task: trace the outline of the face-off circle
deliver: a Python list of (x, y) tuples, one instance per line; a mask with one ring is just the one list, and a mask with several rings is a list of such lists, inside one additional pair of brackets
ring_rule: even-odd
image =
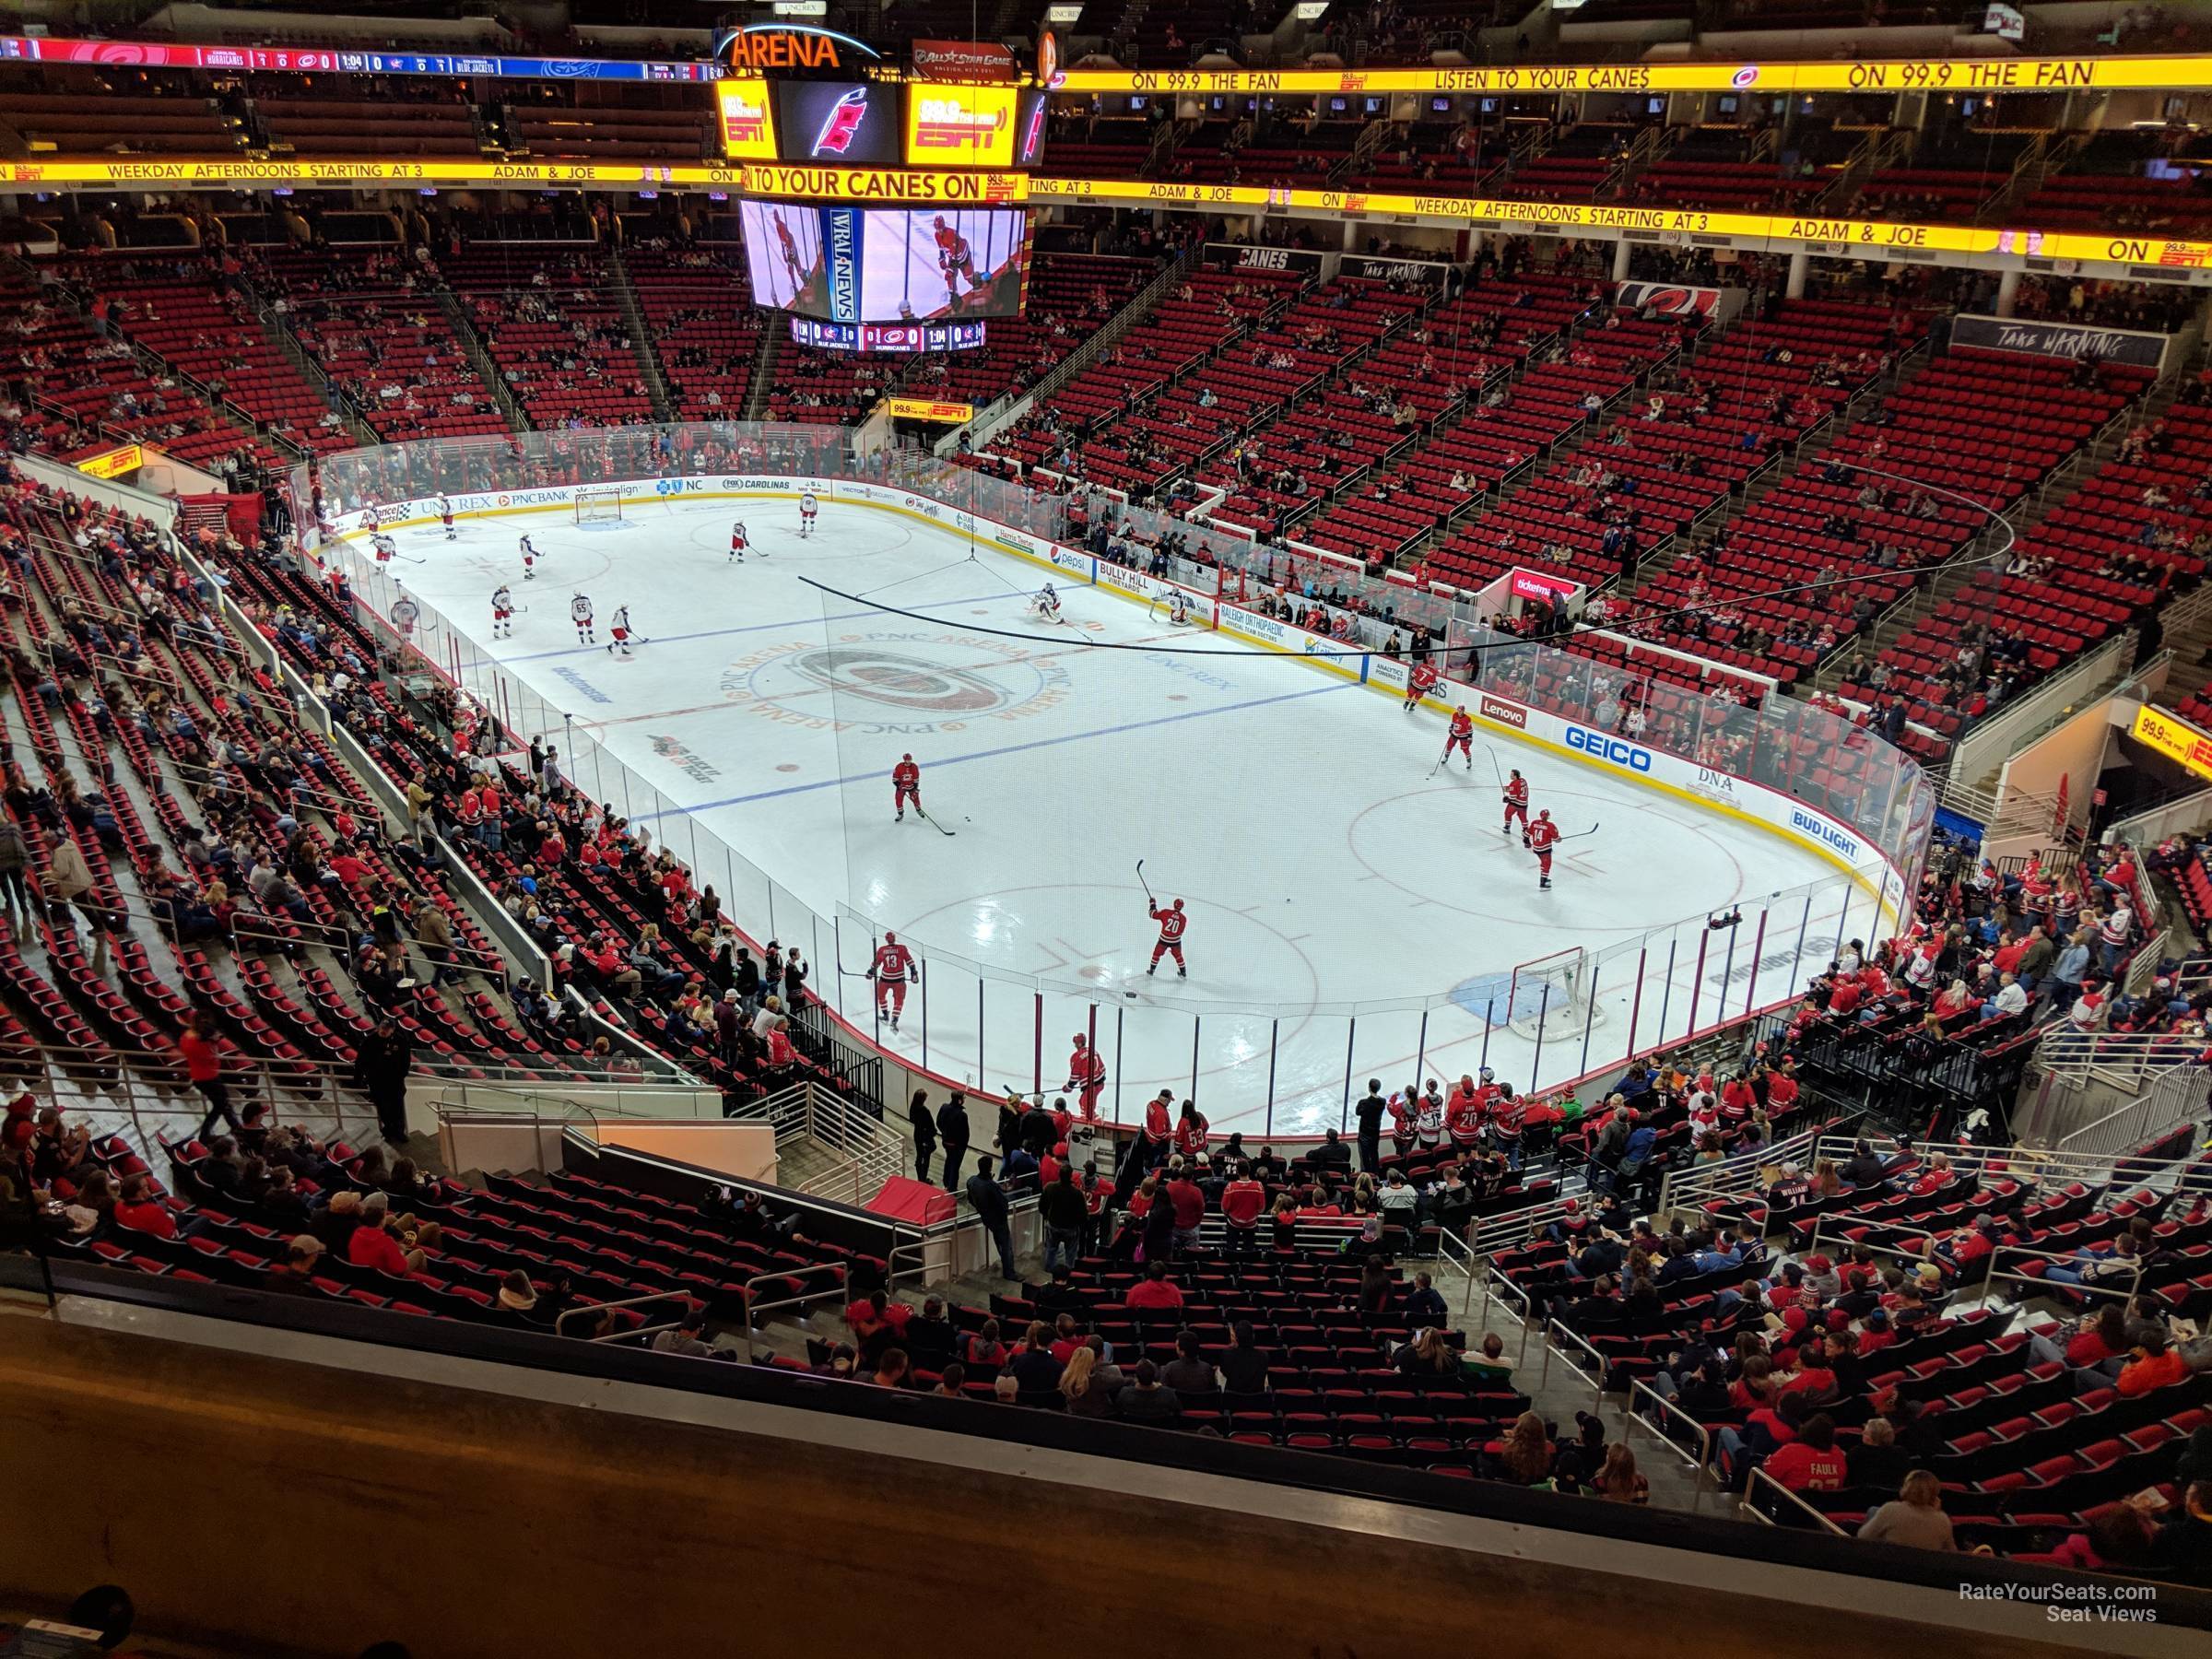
[(726, 700), (775, 721), (800, 723), (817, 729), (907, 734), (957, 732), (985, 721), (1019, 720), (1047, 713), (1066, 701), (1073, 682), (1063, 665), (1036, 658), (1017, 642), (978, 636), (910, 631), (838, 634), (826, 643), (794, 641), (769, 646), (731, 663), (721, 676), (720, 689)]

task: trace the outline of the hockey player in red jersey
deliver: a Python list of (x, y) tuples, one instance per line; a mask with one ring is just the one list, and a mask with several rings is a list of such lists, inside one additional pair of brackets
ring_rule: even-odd
[(1471, 744), (1473, 722), (1463, 704), (1454, 708), (1450, 723), (1447, 744), (1443, 758), (1446, 763), (1455, 748), (1462, 754), (1466, 769), (1471, 771)]
[(894, 766), (891, 776), (894, 787), (895, 821), (902, 821), (907, 805), (912, 804), (919, 817), (924, 817), (919, 794), (920, 769), (911, 754), (902, 754), (900, 761)]
[(887, 1018), (893, 1032), (898, 1030), (909, 980), (918, 973), (918, 966), (911, 951), (897, 940), (895, 935), (888, 931), (865, 975), (876, 982), (878, 1017)]
[(1538, 860), (1541, 888), (1549, 888), (1553, 845), (1560, 839), (1558, 828), (1551, 820), (1547, 810), (1540, 810), (1535, 821), (1529, 824), (1524, 835), (1524, 845), (1535, 853)]
[(1088, 1121), (1096, 1121), (1098, 1105), (1104, 1085), (1107, 1071), (1102, 1056), (1090, 1048), (1085, 1035), (1078, 1033), (1074, 1037), (1067, 1080), (1062, 1092), (1077, 1094), (1081, 1116)]
[(1504, 819), (1500, 833), (1510, 833), (1514, 820), (1519, 819), (1525, 833), (1530, 826), (1526, 811), (1529, 794), (1528, 783), (1517, 768), (1513, 769), (1503, 787)]
[(1179, 977), (1187, 977), (1187, 970), (1181, 944), (1187, 924), (1183, 900), (1177, 898), (1166, 909), (1148, 903), (1148, 914), (1159, 924), (1159, 932), (1147, 972), (1148, 976), (1154, 973), (1163, 955), (1171, 955), (1176, 964)]
[(1440, 677), (1438, 671), (1430, 662), (1422, 661), (1413, 665), (1409, 677), (1409, 690), (1404, 707), (1407, 712), (1417, 708), (1424, 698), (1435, 688)]

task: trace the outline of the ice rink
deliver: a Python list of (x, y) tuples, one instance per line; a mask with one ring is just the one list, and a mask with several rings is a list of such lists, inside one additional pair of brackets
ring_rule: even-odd
[[(1110, 1069), (1108, 1112), (1132, 1118), (1159, 1088), (1194, 1097), (1219, 1130), (1309, 1134), (1339, 1122), (1372, 1076), (1390, 1088), (1490, 1065), (1516, 1088), (1562, 1079), (1750, 1006), (1783, 998), (1827, 961), (1838, 936), (1874, 933), (1873, 888), (1777, 835), (1569, 757), (1478, 726), (1473, 766), (1438, 770), (1444, 720), (1316, 666), (1200, 629), (1174, 629), (1116, 593), (1063, 582), (1065, 627), (1030, 620), (1027, 600), (1053, 573), (905, 514), (828, 500), (809, 540), (789, 499), (629, 503), (619, 526), (579, 528), (566, 511), (465, 519), (451, 544), (434, 524), (398, 531), (399, 559), (379, 573), (350, 543), (364, 596), (394, 580), (574, 725), (574, 776), (651, 825), (724, 895), (740, 926), (806, 949), (817, 989), (863, 1030), (873, 1030), (866, 927), (893, 928), (924, 959), (924, 976), (888, 1048), (990, 1090), (1063, 1082), (1073, 1032), (1095, 1029)], [(1533, 798), (1570, 832), (1548, 892), (1502, 818), (1493, 762), (1526, 774)], [(1540, 989), (1505, 1006), (1514, 964), (1583, 947), (1587, 1001), (1533, 1037)], [(1145, 977), (1154, 936), (1135, 868), (1157, 894), (1187, 902), (1189, 980)], [(931, 822), (893, 822), (889, 770), (909, 750), (921, 764)], [(594, 777), (588, 736), (658, 791), (676, 811)], [(491, 640), (489, 595), (504, 581), (524, 606), (510, 639)], [(607, 624), (622, 604), (647, 640), (629, 659), (606, 651)], [(568, 609), (579, 591), (594, 602), (599, 643), (579, 644)], [(739, 518), (757, 550), (734, 565), (727, 546)], [(542, 558), (524, 582), (516, 538), (526, 530)], [(487, 663), (463, 677), (503, 711)], [(770, 915), (742, 859), (781, 888)], [(1740, 926), (1708, 930), (1706, 913), (1737, 906)], [(826, 598), (806, 577), (865, 599)]]

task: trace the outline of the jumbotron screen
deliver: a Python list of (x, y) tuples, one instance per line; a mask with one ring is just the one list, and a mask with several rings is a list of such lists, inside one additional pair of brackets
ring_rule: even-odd
[(864, 209), (746, 201), (739, 205), (748, 271), (755, 301), (764, 307), (836, 324), (891, 324), (1019, 316), (1024, 307), (1029, 264), (1030, 216), (1023, 209)]

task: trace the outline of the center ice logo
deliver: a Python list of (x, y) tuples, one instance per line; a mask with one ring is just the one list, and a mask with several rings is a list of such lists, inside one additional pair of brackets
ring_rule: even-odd
[(1065, 668), (1010, 641), (970, 636), (905, 633), (841, 637), (825, 645), (798, 641), (767, 648), (730, 664), (720, 683), (725, 700), (748, 706), (766, 718), (823, 729), (899, 732), (954, 732), (979, 721), (1026, 718), (1055, 708), (1065, 699), (1070, 683)]

